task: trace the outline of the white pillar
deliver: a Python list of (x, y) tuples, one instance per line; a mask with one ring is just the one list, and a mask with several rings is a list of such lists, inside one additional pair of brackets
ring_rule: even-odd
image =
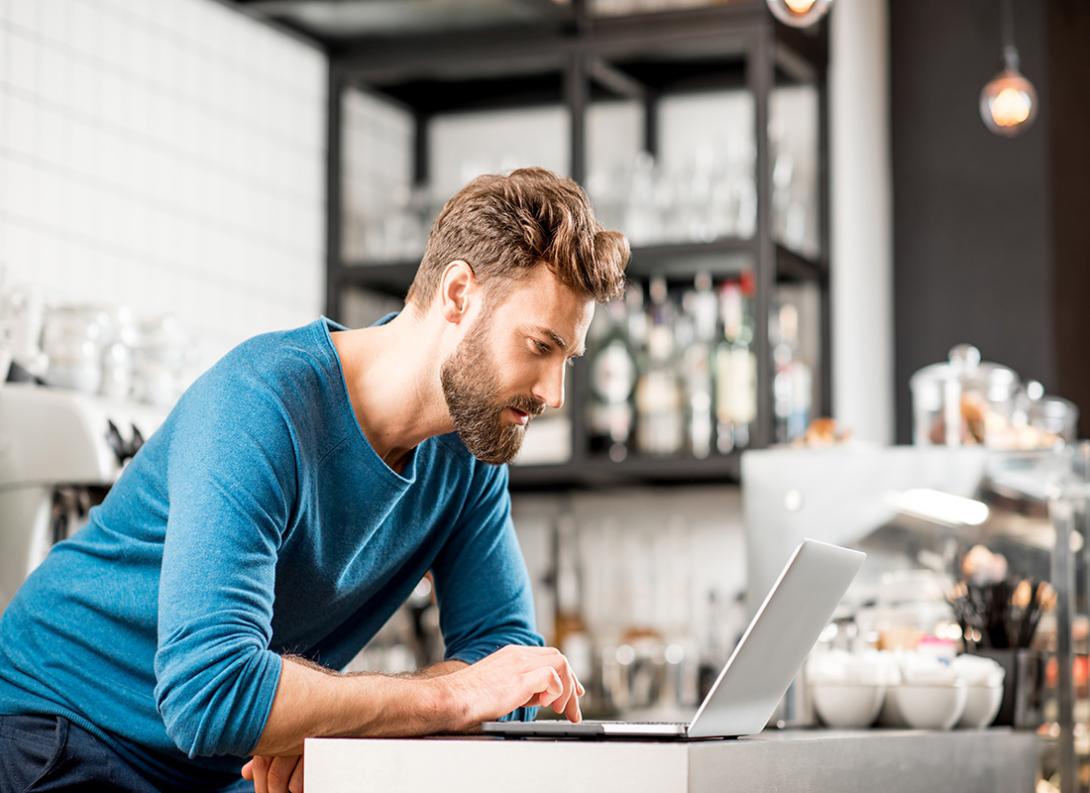
[(858, 439), (886, 444), (894, 440), (892, 273), (892, 177), (890, 145), (888, 0), (836, 0), (831, 15), (829, 89), (830, 94), (832, 315), (833, 413), (843, 427), (851, 428)]

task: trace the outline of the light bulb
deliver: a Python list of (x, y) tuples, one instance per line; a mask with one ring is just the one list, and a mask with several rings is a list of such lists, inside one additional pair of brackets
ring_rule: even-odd
[(1037, 94), (1031, 83), (1022, 76), (1017, 67), (1017, 54), (1010, 46), (1006, 53), (1006, 68), (983, 88), (980, 98), (980, 112), (985, 125), (994, 133), (1010, 137), (1017, 135), (1029, 127), (1036, 115), (1037, 107)]
[(815, 23), (827, 13), (833, 0), (767, 0), (767, 4), (774, 16), (782, 22), (790, 26), (800, 28), (807, 27)]

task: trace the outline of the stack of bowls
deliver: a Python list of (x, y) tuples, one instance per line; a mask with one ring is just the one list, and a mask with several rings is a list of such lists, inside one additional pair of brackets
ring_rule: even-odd
[(816, 712), (826, 726), (842, 729), (857, 729), (867, 727), (874, 723), (883, 704), (888, 684), (894, 680), (895, 668), (888, 653), (872, 652), (853, 655), (843, 651), (831, 651), (812, 657), (807, 667), (807, 681)]
[(962, 655), (953, 660), (952, 666), (961, 681), (965, 683), (967, 691), (966, 704), (957, 724), (958, 728), (983, 728), (988, 726), (994, 721), (1002, 703), (1005, 670), (993, 659), (970, 655)]
[(1004, 671), (994, 660), (966, 654), (953, 659), (927, 652), (869, 652), (852, 654), (842, 651), (829, 651), (813, 655), (807, 665), (806, 679), (816, 713), (826, 726), (844, 729), (866, 728), (877, 721), (880, 726), (929, 730), (949, 730), (953, 728), (981, 728), (989, 726), (996, 716), (1002, 700)]
[(890, 690), (880, 716), (880, 723), (884, 726), (934, 730), (949, 730), (956, 724), (964, 709), (967, 695), (966, 685), (958, 679), (957, 674), (943, 658), (920, 653), (906, 653), (899, 657), (901, 677), (900, 682)]

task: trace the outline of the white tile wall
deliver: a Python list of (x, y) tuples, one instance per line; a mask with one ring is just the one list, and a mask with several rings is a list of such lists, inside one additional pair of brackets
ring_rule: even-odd
[(534, 586), (538, 625), (547, 636), (552, 634), (554, 602), (551, 598), (552, 534), (558, 515), (563, 511), (574, 517), (579, 529), (584, 615), (595, 633), (605, 635), (637, 624), (667, 633), (680, 623), (697, 642), (706, 643), (710, 618), (707, 593), (714, 591), (726, 604), (747, 587), (744, 528), (739, 488), (727, 487), (653, 488), (567, 494), (563, 497), (517, 494), (513, 500), (513, 517)]
[(390, 206), (405, 202), (412, 183), (413, 119), (407, 111), (389, 102), (355, 89), (345, 91), (343, 102), (343, 161), (342, 165), (343, 231), (342, 251), (346, 261), (365, 257), (365, 238), (376, 230)]
[(210, 0), (0, 0), (0, 262), (5, 265), (8, 284), (31, 283), (53, 302), (127, 303), (146, 315), (173, 313), (200, 338), (203, 363), (209, 363), (240, 340), (262, 331), (305, 323), (321, 313), (324, 276), (325, 57), (320, 52)]

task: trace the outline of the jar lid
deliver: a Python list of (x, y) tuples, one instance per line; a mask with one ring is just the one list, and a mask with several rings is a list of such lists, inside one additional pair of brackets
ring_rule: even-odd
[(958, 382), (963, 390), (983, 393), (991, 400), (1003, 400), (1009, 398), (1020, 385), (1020, 377), (1009, 367), (989, 362), (982, 362), (979, 350), (972, 345), (960, 344), (950, 350), (947, 362), (932, 364), (922, 368), (914, 373), (910, 381), (913, 390), (940, 386), (949, 382)]

